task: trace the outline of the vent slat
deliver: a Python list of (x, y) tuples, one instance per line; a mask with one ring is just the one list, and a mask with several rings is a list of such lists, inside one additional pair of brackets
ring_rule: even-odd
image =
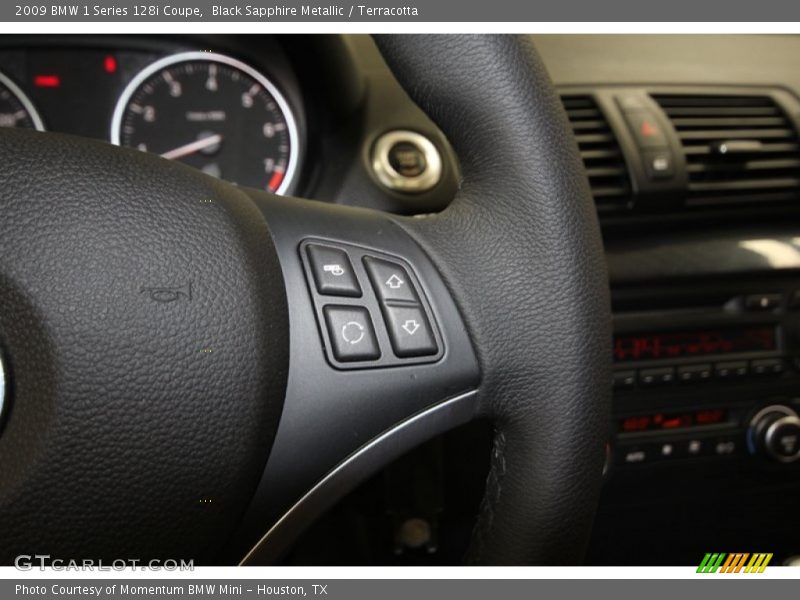
[[(688, 206), (721, 206), (733, 204), (756, 204), (790, 202), (800, 200), (800, 143), (797, 133), (779, 105), (769, 95), (729, 96), (717, 94), (697, 95), (657, 95), (653, 97), (670, 119), (681, 142), (687, 163), (689, 193), (686, 201)], [(718, 154), (714, 143), (728, 140), (745, 140), (761, 142), (761, 146), (744, 153)]]
[(675, 95), (666, 94), (653, 96), (662, 107), (697, 107), (701, 108), (716, 107), (775, 107), (774, 101), (769, 96), (745, 96), (704, 94), (692, 95)]
[(599, 107), (591, 96), (586, 95), (580, 96), (569, 95), (561, 97), (573, 130), (586, 171), (590, 186), (598, 211), (607, 212), (626, 208), (631, 200), (631, 186), (629, 176), (623, 155), (614, 134)]
[(580, 131), (595, 131), (599, 130), (601, 131), (606, 129), (606, 123), (602, 120), (579, 120), (571, 123), (573, 131), (577, 132)]
[(606, 144), (617, 143), (612, 133), (607, 133), (577, 134), (575, 137), (579, 145), (590, 144)]
[(672, 123), (678, 130), (685, 129), (702, 129), (722, 127), (728, 127), (736, 129), (745, 128), (770, 127), (782, 127), (785, 123), (785, 119), (779, 116), (775, 117), (759, 117), (738, 116), (734, 117), (696, 117), (673, 118)]
[(619, 150), (612, 148), (601, 148), (597, 149), (589, 149), (581, 150), (580, 154), (584, 161), (607, 159), (616, 159), (621, 162), (622, 160), (622, 155)]
[(780, 129), (708, 129), (701, 131), (678, 131), (678, 137), (682, 140), (700, 140), (711, 139), (716, 140), (739, 139), (789, 139), (795, 136), (793, 131), (782, 128)]
[(626, 174), (626, 169), (622, 166), (611, 166), (609, 167), (590, 167), (586, 169), (589, 178), (604, 177), (616, 177)]
[(690, 182), (689, 187), (690, 191), (698, 192), (713, 191), (753, 190), (758, 189), (770, 190), (787, 188), (792, 189), (800, 187), (800, 178), (785, 178), (781, 179), (742, 179), (730, 181), (704, 182)]
[(625, 186), (618, 186), (598, 187), (592, 186), (592, 193), (595, 198), (604, 198), (619, 197), (629, 193), (629, 188)]
[(689, 117), (732, 117), (769, 116), (781, 113), (776, 107), (697, 107), (686, 108), (682, 107), (678, 108), (662, 107), (670, 118)]
[(719, 164), (710, 164), (706, 163), (694, 164), (689, 164), (688, 169), (690, 173), (708, 173), (737, 171), (743, 168), (749, 171), (754, 171), (775, 170), (800, 168), (800, 158), (785, 158), (787, 159), (763, 160), (750, 160), (745, 163)]
[[(761, 151), (756, 154), (759, 156), (764, 156), (769, 154), (786, 153), (793, 154), (800, 151), (800, 144), (791, 142), (787, 143), (768, 143), (762, 144)], [(690, 146), (684, 148), (684, 153), (689, 157), (697, 155), (707, 155), (712, 153), (710, 146)]]
[(569, 115), (571, 121), (575, 121), (588, 120), (602, 118), (600, 111), (594, 108), (589, 108), (587, 109), (568, 109)]

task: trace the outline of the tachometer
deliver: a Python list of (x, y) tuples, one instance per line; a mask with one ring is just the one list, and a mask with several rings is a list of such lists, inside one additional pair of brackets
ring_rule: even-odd
[(43, 132), (44, 126), (41, 118), (28, 97), (24, 93), (14, 82), (2, 73), (0, 73), (0, 127), (14, 127), (35, 129)]
[(112, 121), (111, 139), (113, 143), (132, 147), (186, 163), (214, 176), (245, 186), (284, 193), (292, 183), (298, 162), (299, 144), (297, 125), (289, 105), (273, 83), (253, 68), (233, 58), (218, 54), (202, 52), (188, 52), (170, 56), (155, 62), (139, 73), (128, 85), (117, 102)]

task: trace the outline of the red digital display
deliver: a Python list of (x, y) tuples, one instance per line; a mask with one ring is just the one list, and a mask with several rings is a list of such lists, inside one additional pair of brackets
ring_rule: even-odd
[(649, 431), (660, 431), (723, 423), (727, 421), (727, 411), (720, 409), (705, 409), (696, 411), (681, 413), (658, 413), (628, 417), (620, 421), (620, 428), (622, 432), (631, 433)]
[(614, 361), (621, 362), (689, 358), (736, 353), (773, 351), (777, 349), (776, 331), (774, 326), (756, 326), (752, 327), (644, 334), (616, 335), (614, 341)]

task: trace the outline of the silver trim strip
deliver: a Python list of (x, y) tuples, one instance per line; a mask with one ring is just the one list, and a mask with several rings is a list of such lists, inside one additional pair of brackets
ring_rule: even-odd
[(162, 58), (150, 64), (137, 74), (127, 85), (117, 101), (113, 114), (111, 126), (111, 142), (116, 145), (121, 145), (121, 125), (124, 112), (134, 92), (148, 79), (163, 68), (184, 62), (202, 61), (219, 63), (238, 69), (254, 79), (266, 89), (268, 93), (272, 95), (286, 119), (290, 142), (289, 159), (283, 181), (275, 193), (282, 194), (286, 192), (293, 182), (299, 160), (300, 148), (299, 134), (295, 117), (287, 101), (274, 84), (261, 73), (252, 67), (236, 59), (222, 54), (196, 51), (178, 53)]
[(19, 100), (23, 107), (27, 112), (34, 124), (35, 129), (39, 131), (46, 131), (40, 115), (27, 95), (10, 79), (4, 73), (0, 72), (0, 84), (6, 86), (15, 97)]
[(362, 481), (383, 466), (401, 455), (409, 449), (437, 435), (473, 419), (475, 415), (477, 391), (472, 390), (437, 404), (409, 418), (381, 434), (357, 450), (333, 469), (283, 514), (240, 562), (239, 566), (270, 563), (279, 558), (300, 533), (318, 516)]

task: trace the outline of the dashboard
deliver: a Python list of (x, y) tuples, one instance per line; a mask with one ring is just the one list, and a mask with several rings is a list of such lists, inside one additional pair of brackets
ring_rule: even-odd
[[(80, 135), (143, 150), (186, 163), (209, 174), (242, 185), (283, 193), (296, 188), (299, 165), (304, 148), (296, 99), (289, 100), (279, 88), (288, 85), (284, 80), (277, 84), (260, 70), (232, 56), (199, 48), (190, 49), (154, 43), (140, 47), (110, 45), (106, 47), (38, 47), (0, 50), (0, 121), (8, 125)], [(270, 71), (280, 72), (271, 61)]]
[[(604, 235), (614, 314), (615, 388), (605, 487), (587, 560), (593, 564), (695, 564), (708, 549), (775, 552), (776, 563), (799, 555), (797, 502), (800, 497), (800, 183), (800, 39), (788, 36), (556, 36), (539, 36), (534, 40), (560, 93), (586, 168)], [(368, 36), (5, 36), (0, 42), (0, 124), (78, 135), (159, 154), (244, 186), (405, 214), (434, 212), (446, 207), (459, 185), (458, 163), (446, 139), (397, 84)], [(491, 431), (477, 424), (425, 445), (360, 487), (309, 532), (287, 561), (291, 564), (457, 563), (467, 543), (487, 471)]]

